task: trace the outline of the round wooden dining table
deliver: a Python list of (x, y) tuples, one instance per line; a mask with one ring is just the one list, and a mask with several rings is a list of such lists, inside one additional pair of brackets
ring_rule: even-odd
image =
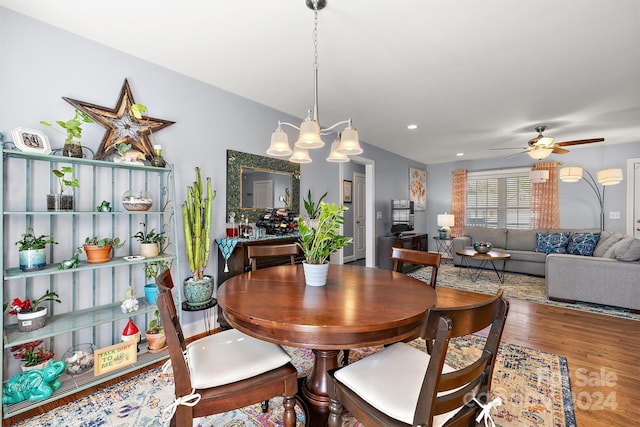
[(436, 291), (421, 281), (404, 274), (382, 269), (357, 266), (331, 264), (326, 285), (318, 287), (305, 285), (303, 265), (287, 265), (260, 269), (230, 278), (218, 289), (217, 300), (229, 324), (240, 331), (256, 338), (282, 345), (313, 349), (314, 362), (311, 374), (302, 382), (300, 392), (307, 409), (307, 425), (325, 425), (329, 404), (328, 387), (326, 371), (338, 367), (338, 355), (341, 350), (396, 342), (419, 335), (427, 310), (436, 304)]

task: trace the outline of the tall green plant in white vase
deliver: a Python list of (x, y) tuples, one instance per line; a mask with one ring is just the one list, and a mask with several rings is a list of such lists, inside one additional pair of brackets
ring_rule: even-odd
[(196, 179), (192, 186), (187, 187), (187, 200), (182, 204), (183, 227), (185, 242), (185, 248), (190, 270), (194, 276), (185, 279), (183, 289), (187, 303), (193, 306), (205, 305), (210, 302), (213, 292), (213, 277), (205, 275), (204, 271), (208, 263), (211, 248), (212, 244), (210, 234), (212, 219), (212, 203), (215, 198), (216, 194), (212, 189), (211, 177), (206, 177), (206, 188), (204, 190), (199, 167), (195, 167)]
[[(298, 219), (298, 226), (300, 234), (300, 239), (297, 244), (300, 248), (305, 258), (303, 265), (305, 270), (305, 278), (307, 285), (316, 286), (321, 286), (325, 285), (329, 267), (328, 260), (330, 255), (345, 247), (352, 242), (352, 237), (345, 236), (340, 234), (340, 228), (344, 222), (344, 218), (343, 214), (348, 208), (344, 206), (339, 206), (334, 203), (319, 202), (319, 214), (317, 218), (317, 225), (313, 228), (303, 219)], [(320, 270), (319, 274), (312, 271)]]

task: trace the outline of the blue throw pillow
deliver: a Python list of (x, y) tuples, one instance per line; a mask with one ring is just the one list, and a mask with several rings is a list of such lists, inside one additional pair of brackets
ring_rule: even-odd
[(567, 253), (567, 245), (570, 233), (536, 233), (537, 245), (535, 251), (545, 253), (560, 253), (562, 254)]
[(567, 249), (567, 253), (577, 255), (592, 256), (595, 248), (597, 244), (600, 237), (600, 233), (572, 233), (569, 238)]

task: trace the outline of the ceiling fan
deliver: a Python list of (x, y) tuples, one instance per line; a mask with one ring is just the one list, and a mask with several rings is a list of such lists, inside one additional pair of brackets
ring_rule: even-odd
[(555, 142), (554, 138), (544, 136), (543, 133), (547, 126), (539, 126), (534, 129), (538, 132), (538, 136), (528, 141), (528, 147), (521, 152), (507, 157), (507, 158), (522, 154), (527, 154), (534, 159), (539, 160), (546, 158), (551, 154), (565, 154), (570, 151), (561, 147), (579, 145), (600, 142), (604, 141), (604, 138), (597, 138), (576, 140), (560, 142)]

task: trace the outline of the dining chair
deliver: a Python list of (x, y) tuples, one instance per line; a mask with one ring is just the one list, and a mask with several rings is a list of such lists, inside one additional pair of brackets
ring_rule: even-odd
[(257, 269), (258, 259), (263, 258), (285, 257), (289, 256), (291, 265), (295, 265), (295, 258), (298, 254), (298, 246), (294, 243), (289, 244), (275, 245), (262, 245), (248, 246), (248, 258), (254, 272)]
[(408, 263), (420, 265), (427, 267), (431, 267), (431, 275), (429, 283), (435, 290), (438, 271), (441, 260), (441, 254), (436, 252), (429, 252), (403, 248), (392, 247), (390, 259), (393, 261), (393, 271), (402, 272), (403, 263)]
[[(431, 354), (404, 343), (396, 343), (345, 367), (328, 371), (330, 403), (329, 427), (341, 427), (343, 408), (347, 410), (360, 422), (368, 427), (377, 426), (443, 426), (465, 426), (476, 425), (475, 417), (481, 412), (481, 405), (487, 406), (491, 385), (491, 380), (497, 354), (509, 307), (501, 288), (495, 296), (490, 297), (484, 302), (466, 306), (445, 308), (437, 307), (427, 310), (421, 336), (426, 340), (435, 340)], [(491, 326), (479, 357), (455, 368), (445, 362), (450, 340), (482, 330)]]
[(253, 338), (233, 329), (213, 334), (194, 341), (186, 345), (172, 293), (173, 283), (169, 269), (165, 270), (155, 279), (159, 289), (157, 304), (166, 336), (175, 385), (175, 401), (163, 411), (163, 417), (171, 419), (170, 426), (191, 427), (193, 418), (225, 412), (261, 402), (263, 412), (268, 412), (268, 399), (282, 394), (284, 408), (283, 421), (285, 426), (294, 427), (296, 422), (295, 407), (295, 395), (298, 389), (296, 368), (292, 365), (290, 357), (280, 346)]

